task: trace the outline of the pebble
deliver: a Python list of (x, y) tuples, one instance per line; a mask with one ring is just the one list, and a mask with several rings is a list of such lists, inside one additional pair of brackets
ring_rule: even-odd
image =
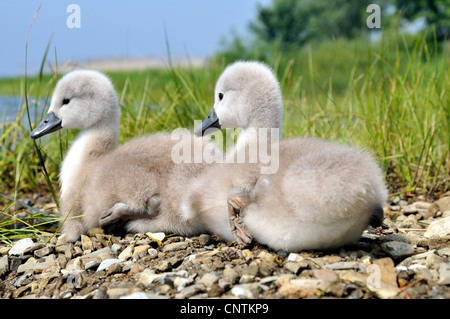
[(9, 267), (8, 256), (4, 255), (6, 256), (1, 257), (0, 260), (0, 277), (5, 274), (9, 271)]
[(36, 258), (40, 258), (49, 255), (51, 252), (52, 254), (53, 248), (50, 246), (46, 246), (42, 248), (34, 251), (34, 255)]
[(358, 262), (337, 262), (335, 263), (327, 264), (322, 267), (326, 269), (337, 270), (356, 269), (357, 269), (360, 267), (360, 263)]
[(193, 278), (190, 278), (176, 277), (174, 281), (173, 280), (173, 285), (177, 290), (177, 292), (179, 292), (185, 288), (185, 287), (190, 285), (195, 282)]
[(166, 238), (166, 236), (165, 234), (161, 232), (155, 233), (147, 232), (146, 235), (148, 238), (156, 242), (157, 242), (158, 246), (160, 246), (162, 245), (162, 241)]
[(118, 297), (121, 299), (165, 299), (169, 298), (165, 296), (148, 293), (147, 293), (139, 291), (138, 292), (134, 292), (128, 295)]
[(390, 242), (385, 242), (380, 245), (384, 252), (385, 252), (390, 256), (394, 258), (397, 258), (410, 255), (414, 253), (415, 250), (413, 245), (407, 243), (395, 241), (388, 241)]
[(176, 297), (179, 298), (185, 299), (186, 298), (192, 297), (192, 296), (197, 294), (200, 292), (204, 292), (205, 290), (205, 289), (204, 285), (200, 284), (194, 284), (183, 289), (178, 293)]
[(234, 286), (231, 290), (231, 294), (237, 297), (245, 299), (253, 299), (257, 295), (261, 288), (256, 284), (241, 284)]
[(182, 250), (186, 249), (188, 247), (188, 243), (184, 242), (174, 242), (176, 243), (171, 243), (164, 246), (162, 250), (164, 252), (171, 252), (175, 251)]
[(30, 262), (28, 262), (24, 263), (26, 264), (21, 264), (17, 269), (17, 273), (23, 273), (29, 271), (35, 271), (33, 272), (42, 271), (45, 269), (57, 258), (53, 254)]
[(132, 244), (127, 247), (119, 254), (118, 258), (121, 259), (126, 260), (130, 259), (133, 255), (134, 248), (134, 244)]
[(97, 269), (97, 272), (100, 271), (107, 269), (107, 268), (116, 263), (119, 263), (125, 261), (124, 259), (118, 258), (116, 259), (109, 259), (103, 260), (100, 264)]
[(201, 234), (199, 237), (199, 241), (202, 246), (206, 246), (210, 244), (212, 240), (210, 235), (208, 234)]
[(89, 252), (93, 250), (93, 244), (91, 240), (88, 236), (84, 235), (81, 235), (81, 243), (83, 251), (89, 251)]
[(213, 285), (217, 283), (220, 277), (215, 273), (206, 273), (196, 282), (202, 284), (206, 287), (209, 288), (213, 286)]
[(425, 237), (430, 238), (439, 238), (450, 235), (450, 217), (446, 217), (432, 222), (428, 227), (424, 235)]
[(31, 247), (35, 246), (35, 244), (31, 238), (25, 238), (17, 241), (14, 245), (8, 252), (9, 256), (18, 256), (23, 254), (25, 250), (26, 250)]
[(116, 254), (120, 254), (120, 253), (122, 250), (123, 249), (121, 245), (116, 243), (114, 243), (111, 247), (111, 251)]
[(440, 263), (439, 270), (439, 279), (438, 283), (441, 285), (449, 285), (450, 283), (450, 263)]
[(230, 283), (231, 284), (235, 284), (237, 281), (239, 277), (239, 273), (233, 268), (229, 266), (226, 266), (223, 272), (224, 279)]

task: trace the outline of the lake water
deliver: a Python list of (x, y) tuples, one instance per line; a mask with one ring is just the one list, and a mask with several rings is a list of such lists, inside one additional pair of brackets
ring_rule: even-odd
[[(23, 97), (19, 96), (0, 96), (0, 123), (8, 122), (12, 122), (16, 119), (19, 113), (25, 109), (25, 102)], [(34, 122), (35, 117), (40, 118), (44, 108), (45, 98), (37, 101), (33, 98), (31, 96), (28, 100), (29, 109), (30, 113), (31, 121)], [(22, 123), (28, 125), (28, 119), (25, 113), (22, 119)]]

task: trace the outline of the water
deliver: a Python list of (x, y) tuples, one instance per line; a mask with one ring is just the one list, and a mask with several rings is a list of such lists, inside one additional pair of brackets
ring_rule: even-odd
[[(25, 110), (25, 102), (23, 97), (19, 96), (0, 96), (0, 123), (11, 122), (15, 120), (21, 111)], [(37, 101), (33, 98), (31, 96), (28, 100), (30, 115), (32, 123), (33, 123), (36, 117), (40, 119), (44, 107), (45, 99), (41, 99)], [(28, 126), (28, 120), (27, 116), (25, 111), (25, 113), (21, 120), (22, 124)]]

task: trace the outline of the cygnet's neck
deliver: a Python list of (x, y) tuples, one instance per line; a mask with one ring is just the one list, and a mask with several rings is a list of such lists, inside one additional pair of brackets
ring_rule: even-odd
[(257, 152), (259, 153), (260, 148), (264, 149), (265, 154), (269, 153), (270, 155), (272, 143), (278, 143), (282, 138), (282, 123), (280, 119), (274, 119), (265, 123), (257, 123), (242, 130), (237, 139), (235, 146), (227, 152), (228, 161), (231, 161), (230, 157), (235, 158), (236, 155), (238, 159), (240, 154), (245, 154), (246, 162), (251, 158), (251, 153)]
[(119, 128), (118, 127), (94, 127), (81, 131), (73, 143), (66, 155), (63, 161), (60, 172), (61, 196), (62, 197), (69, 192), (67, 191), (72, 187), (77, 188), (76, 192), (80, 191), (80, 188), (89, 172), (90, 163), (91, 164), (104, 155), (108, 154), (116, 148), (118, 144), (118, 138)]

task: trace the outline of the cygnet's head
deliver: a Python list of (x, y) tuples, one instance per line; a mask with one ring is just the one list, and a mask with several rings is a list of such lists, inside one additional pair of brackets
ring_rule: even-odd
[(70, 72), (58, 81), (53, 93), (50, 106), (47, 115), (31, 133), (31, 138), (37, 138), (63, 128), (64, 129), (74, 128), (83, 130), (91, 128), (118, 128), (119, 122), (120, 110), (116, 93), (112, 84), (108, 77), (99, 72), (90, 70), (79, 70)]
[(281, 91), (279, 83), (272, 70), (266, 65), (260, 62), (252, 61), (239, 61), (228, 66), (221, 75), (216, 83), (214, 108), (201, 125), (195, 129), (195, 135), (202, 135), (209, 128), (215, 128), (219, 129), (230, 128), (240, 128), (244, 129), (252, 127), (255, 128), (282, 128), (283, 105)]

